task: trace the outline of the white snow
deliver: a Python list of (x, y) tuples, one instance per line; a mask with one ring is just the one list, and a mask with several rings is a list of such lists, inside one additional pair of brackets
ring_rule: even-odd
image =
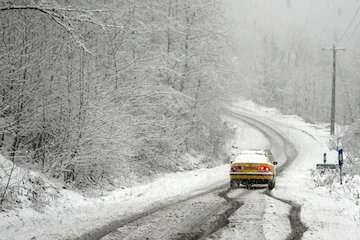
[(290, 222), (288, 216), (290, 210), (290, 206), (286, 204), (267, 196), (265, 196), (265, 211), (263, 225), (263, 230), (266, 240), (279, 240), (286, 239), (287, 235), (291, 232)]
[[(228, 240), (244, 240), (242, 239), (250, 240), (254, 239), (259, 240), (264, 240), (263, 227), (265, 211), (265, 207), (266, 201), (264, 201), (265, 197), (261, 192), (255, 191), (249, 191), (244, 198), (246, 199), (242, 199), (242, 195), (237, 197), (241, 202), (243, 200), (244, 203), (239, 210), (234, 213), (229, 219), (229, 224), (223, 229), (214, 234), (216, 236), (215, 239)], [(239, 189), (231, 193), (230, 197), (235, 197), (237, 192), (242, 191)], [(211, 235), (207, 240), (214, 239)]]
[(58, 194), (57, 187), (49, 181), (48, 181), (39, 173), (24, 169), (17, 166), (10, 161), (0, 155), (0, 192), (1, 196), (6, 193), (5, 197), (6, 201), (3, 202), (3, 207), (5, 208), (10, 206), (15, 203), (21, 207), (41, 208), (41, 206), (46, 204), (54, 199)]
[(254, 191), (247, 191), (243, 189), (236, 189), (229, 194), (229, 197), (234, 198), (244, 203), (239, 210), (236, 211), (229, 219), (229, 224), (225, 227), (207, 238), (207, 240), (215, 239), (228, 240), (285, 240), (291, 230), (290, 223), (288, 217), (290, 208), (288, 205), (267, 196), (263, 193), (266, 189)]
[(86, 198), (78, 194), (71, 191), (62, 191), (63, 197), (56, 200), (49, 206), (42, 210), (42, 212), (38, 212), (30, 208), (14, 210), (2, 215), (0, 223), (0, 240), (12, 240), (29, 239), (34, 236), (38, 240), (63, 239), (66, 237), (75, 237), (92, 229), (103, 225), (116, 219), (120, 219), (143, 211), (161, 203), (186, 196), (193, 195), (206, 190), (211, 187), (215, 188), (227, 183), (229, 165), (226, 165), (211, 169), (201, 169), (196, 171), (168, 174), (148, 184), (138, 186), (126, 189), (120, 189), (111, 193), (107, 196), (99, 198)]

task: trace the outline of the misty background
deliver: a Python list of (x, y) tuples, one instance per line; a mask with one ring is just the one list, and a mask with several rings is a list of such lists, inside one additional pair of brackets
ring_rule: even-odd
[(358, 58), (359, 54), (357, 43), (359, 39), (359, 1), (330, 1), (326, 0), (314, 1), (297, 1), (293, 0), (275, 1), (232, 1), (228, 0), (224, 3), (232, 7), (227, 9), (230, 23), (229, 30), (234, 51), (233, 62), (239, 73), (237, 77), (239, 85), (237, 88), (239, 93), (253, 99), (262, 104), (275, 106), (288, 113), (296, 113), (308, 120), (329, 121), (330, 110), (332, 67), (332, 51), (322, 51), (322, 48), (331, 48), (334, 43), (340, 48), (346, 48), (346, 52), (339, 52), (337, 66), (337, 122), (344, 124), (352, 123), (359, 115), (359, 97)]

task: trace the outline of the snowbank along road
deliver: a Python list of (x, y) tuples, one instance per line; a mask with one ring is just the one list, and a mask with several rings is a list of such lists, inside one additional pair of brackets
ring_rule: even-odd
[[(167, 239), (176, 240), (199, 239), (269, 239), (268, 237), (276, 239), (300, 239), (306, 230), (300, 219), (301, 207), (291, 201), (273, 196), (266, 188), (260, 187), (248, 190), (244, 188), (230, 190), (227, 185), (216, 189), (209, 189), (197, 195), (171, 202), (164, 205), (157, 206), (152, 209), (137, 215), (104, 226), (80, 237), (81, 240), (91, 240), (95, 239), (108, 240), (124, 239), (128, 240), (143, 239)], [(257, 130), (268, 142), (268, 146), (253, 146), (257, 147), (270, 148), (279, 164), (278, 173), (284, 171), (295, 158), (297, 153), (291, 142), (270, 126), (247, 115), (226, 110), (225, 114), (229, 120), (235, 123), (245, 124)], [(284, 211), (271, 212), (273, 206)]]

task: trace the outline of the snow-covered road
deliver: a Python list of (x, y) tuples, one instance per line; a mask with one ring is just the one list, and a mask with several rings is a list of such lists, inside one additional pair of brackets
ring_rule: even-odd
[(216, 228), (223, 225), (228, 216), (234, 212), (241, 205), (233, 206), (226, 201), (221, 195), (221, 191), (216, 191), (182, 202), (173, 205), (131, 223), (123, 226), (101, 239), (104, 240), (113, 240), (124, 239), (128, 240), (147, 239), (197, 239)]
[[(261, 187), (249, 190), (244, 188), (233, 190), (225, 189), (215, 191), (175, 204), (169, 206), (146, 216), (122, 225), (116, 230), (101, 239), (104, 240), (113, 240), (124, 239), (128, 240), (143, 239), (159, 239), (163, 240), (172, 239), (257, 239), (267, 239), (267, 235), (278, 237), (275, 239), (284, 239), (291, 233), (291, 229), (288, 215), (291, 205), (282, 202), (265, 195), (266, 187)], [(271, 148), (275, 158), (280, 164), (279, 168), (284, 169), (296, 154), (292, 144), (285, 139), (282, 135), (269, 126), (248, 116), (229, 111), (227, 114), (227, 120), (230, 121), (238, 127), (237, 138), (234, 139), (234, 144), (243, 148), (246, 142), (246, 148)], [(252, 136), (253, 141), (244, 141), (244, 138)], [(264, 233), (264, 228), (271, 230)], [(276, 212), (272, 211), (276, 208)]]
[[(303, 231), (296, 232), (297, 228), (291, 222), (299, 221), (301, 226), (300, 213), (301, 207), (295, 214), (295, 218), (289, 218), (290, 210), (294, 207), (292, 202), (282, 201), (272, 197), (265, 188), (261, 188), (248, 190), (243, 189), (241, 190), (247, 192), (240, 197), (230, 191), (229, 197), (243, 203), (242, 207), (237, 210), (231, 217), (227, 226), (211, 235), (208, 239), (228, 240), (233, 239), (286, 239), (291, 236), (295, 239), (301, 239)], [(268, 140), (270, 146), (256, 146), (260, 148), (270, 148), (273, 153), (274, 157), (279, 163), (277, 170), (281, 172), (285, 171), (298, 154), (292, 143), (289, 141), (280, 133), (271, 126), (243, 112), (239, 112), (233, 109), (226, 112), (232, 122), (237, 122), (241, 121), (246, 123), (250, 126), (262, 133), (264, 137)]]

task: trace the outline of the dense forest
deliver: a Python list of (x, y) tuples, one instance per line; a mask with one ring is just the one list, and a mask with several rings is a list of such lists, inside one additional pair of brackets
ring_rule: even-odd
[[(224, 90), (224, 80), (227, 74), (223, 30), (222, 8), (219, 0), (134, 0), (30, 1), (14, 1), (0, 2), (0, 146), (4, 155), (18, 166), (25, 166), (42, 171), (46, 175), (82, 188), (105, 182), (113, 184), (130, 184), (140, 176), (151, 176), (157, 173), (196, 167), (200, 165), (209, 166), (223, 162), (226, 136), (230, 133), (228, 127), (220, 120), (221, 100)], [(202, 158), (189, 158), (188, 154)]]

